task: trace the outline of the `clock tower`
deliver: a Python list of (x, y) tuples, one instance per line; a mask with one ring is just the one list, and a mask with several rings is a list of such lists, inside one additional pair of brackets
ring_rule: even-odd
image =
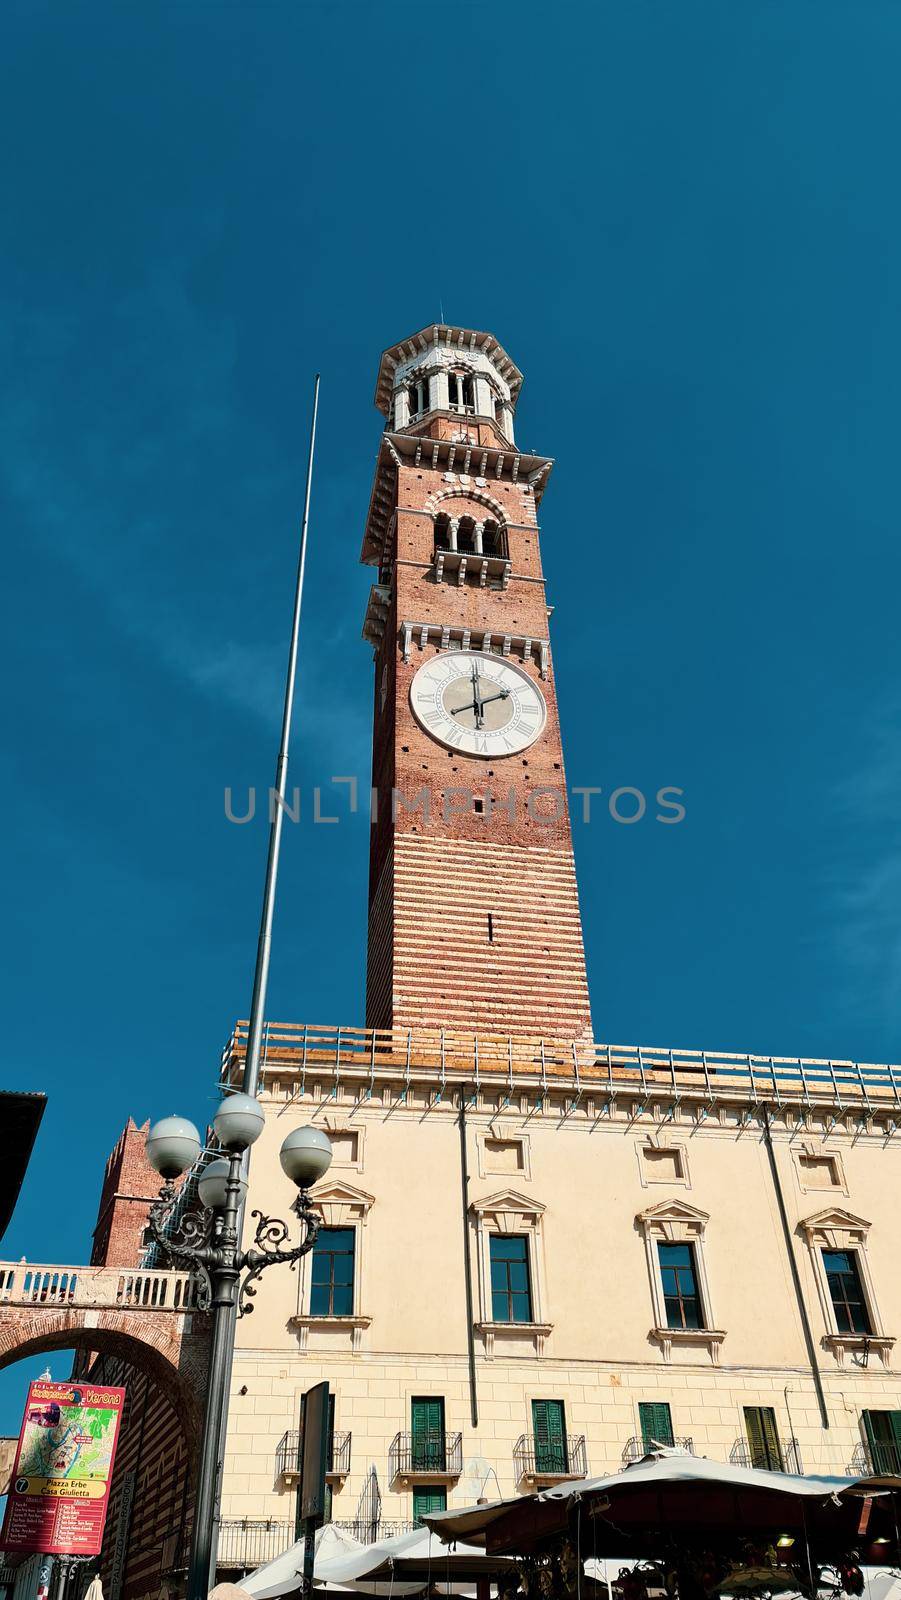
[(436, 324), (383, 353), (375, 401), (385, 419), (361, 558), (378, 569), (363, 629), (375, 652), (373, 778), (366, 1019), (368, 1027), (585, 1043), (593, 1037), (540, 552), (538, 508), (553, 462), (517, 448), (513, 420), (523, 376), (491, 334)]

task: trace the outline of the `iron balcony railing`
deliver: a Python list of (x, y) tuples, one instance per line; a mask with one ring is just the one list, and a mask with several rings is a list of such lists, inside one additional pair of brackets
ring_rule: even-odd
[[(297, 1538), (294, 1520), (272, 1519), (227, 1519), (221, 1519), (218, 1544), (217, 1566), (220, 1571), (249, 1571), (281, 1554), (292, 1546)], [(382, 1539), (413, 1531), (415, 1523), (380, 1519), (376, 1522), (362, 1521), (336, 1521), (333, 1525), (351, 1534), (362, 1543), (370, 1544)]]
[(587, 1476), (586, 1440), (584, 1435), (568, 1435), (560, 1441), (544, 1444), (537, 1443), (533, 1436), (522, 1434), (514, 1446), (514, 1464), (518, 1480), (542, 1478), (583, 1478)]
[[(299, 1469), (300, 1430), (289, 1430), (283, 1435), (276, 1448), (276, 1475), (280, 1477), (297, 1477)], [(346, 1476), (350, 1470), (352, 1433), (335, 1431), (331, 1437), (326, 1469), (327, 1475), (336, 1476)]]
[(458, 1478), (462, 1471), (462, 1436), (460, 1432), (450, 1433), (441, 1430), (410, 1433), (399, 1432), (392, 1441), (389, 1451), (390, 1478), (418, 1476)]
[(659, 1446), (680, 1449), (690, 1454), (694, 1453), (693, 1439), (689, 1437), (683, 1436), (671, 1439), (665, 1446), (664, 1441), (651, 1439), (647, 1440), (637, 1437), (633, 1437), (628, 1440), (622, 1452), (622, 1459), (624, 1463), (629, 1464), (639, 1461)]
[(293, 1520), (249, 1519), (224, 1519), (220, 1520), (217, 1553), (217, 1568), (248, 1571), (273, 1559), (290, 1547), (295, 1542), (295, 1526)]
[(737, 1438), (730, 1451), (730, 1461), (732, 1465), (748, 1468), (777, 1471), (800, 1476), (803, 1472), (798, 1441), (793, 1437), (789, 1439), (777, 1438), (767, 1442), (753, 1445), (745, 1438)]
[(848, 1468), (849, 1474), (861, 1476), (871, 1474), (880, 1476), (889, 1475), (901, 1475), (901, 1443), (893, 1441), (866, 1441), (858, 1445)]

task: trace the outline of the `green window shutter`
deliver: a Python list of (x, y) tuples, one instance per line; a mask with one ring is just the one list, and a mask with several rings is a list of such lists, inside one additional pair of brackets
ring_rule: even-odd
[(445, 1510), (447, 1506), (447, 1497), (446, 1490), (439, 1486), (424, 1486), (413, 1490), (413, 1520), (416, 1525), (420, 1525), (423, 1516), (435, 1512)]
[(901, 1469), (901, 1411), (864, 1410), (862, 1415), (874, 1473), (896, 1475)]
[(564, 1475), (568, 1470), (564, 1406), (562, 1402), (553, 1400), (532, 1400), (532, 1415), (536, 1470), (540, 1473)]
[(665, 1402), (639, 1402), (639, 1415), (642, 1445), (646, 1452), (653, 1443), (672, 1447), (674, 1443), (670, 1406)]
[(439, 1472), (445, 1470), (445, 1435), (444, 1400), (440, 1397), (419, 1397), (411, 1400), (411, 1466), (414, 1471), (426, 1471)]
[(774, 1410), (770, 1407), (744, 1407), (744, 1413), (746, 1428), (750, 1450), (752, 1467), (769, 1470), (784, 1470), (783, 1458), (777, 1430)]

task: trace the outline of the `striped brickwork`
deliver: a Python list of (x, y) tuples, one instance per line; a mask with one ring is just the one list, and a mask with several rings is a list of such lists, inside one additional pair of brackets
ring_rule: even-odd
[[(490, 475), (477, 448), (436, 464), (427, 438), (420, 453), (383, 482), (380, 517), (388, 531), (379, 577), (384, 593), (384, 632), (376, 647), (372, 785), (378, 799), (371, 839), (367, 1025), (374, 1028), (453, 1029), (463, 1025), (492, 1035), (589, 1041), (591, 1024), (557, 701), (548, 640), (548, 612), (540, 552), (536, 485), (521, 477), (513, 455)], [(421, 664), (445, 647), (482, 649), (486, 634), (533, 678), (547, 705), (547, 723), (536, 741), (520, 754), (483, 760), (445, 747), (426, 733), (412, 714), (409, 688)], [(440, 512), (460, 518), (493, 518), (503, 529), (511, 571), (504, 585), (438, 580), (434, 559), (435, 515)], [(443, 420), (435, 419), (430, 437), (447, 436)], [(469, 809), (464, 794), (479, 802)]]
[(564, 849), (523, 849), (518, 845), (402, 835), (396, 838), (392, 887), (392, 961), (394, 1026), (417, 1028), (433, 1025), (437, 1016), (448, 1029), (470, 1027), (487, 1033), (572, 1038), (590, 1038), (590, 1015), (573, 853)]

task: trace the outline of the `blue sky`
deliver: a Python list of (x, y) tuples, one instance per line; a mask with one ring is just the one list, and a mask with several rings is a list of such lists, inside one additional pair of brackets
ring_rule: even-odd
[[(222, 789), (271, 782), (313, 372), (324, 374), (292, 776), (305, 793), (332, 773), (368, 774), (372, 658), (359, 633), (370, 574), (356, 564), (381, 422), (371, 400), (380, 349), (438, 317), (495, 332), (525, 373), (517, 439), (558, 460), (541, 512), (569, 782), (685, 789), (685, 823), (575, 826), (596, 1036), (626, 1042), (897, 1060), (901, 1005), (901, 892), (897, 496), (901, 234), (896, 205), (901, 17), (896, 4), (770, 3), (465, 4), (55, 5), (8, 5), (0, 93), (7, 158), (0, 285), (0, 512), (4, 533), (7, 734), (0, 749), (6, 863), (4, 1084), (47, 1091), (49, 1110), (4, 1254), (59, 1262), (86, 1258), (104, 1158), (129, 1114), (210, 1113), (220, 1045), (249, 1002), (266, 829), (226, 823)], [(362, 1022), (368, 828), (361, 817), (334, 827), (287, 828), (269, 1010), (281, 1019)], [(18, 1426), (24, 1367), (0, 1377), (0, 1432)]]

